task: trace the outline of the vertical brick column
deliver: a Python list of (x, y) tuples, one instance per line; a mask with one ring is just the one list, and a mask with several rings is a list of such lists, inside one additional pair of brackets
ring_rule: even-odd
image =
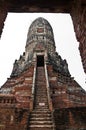
[(0, 8), (0, 38), (3, 30), (4, 24), (7, 14), (7, 9), (4, 9)]
[(84, 6), (81, 7), (81, 11), (80, 24), (80, 38), (79, 42), (80, 40), (80, 44), (79, 48), (82, 59), (82, 62), (85, 73), (86, 73), (86, 6), (82, 7)]
[(75, 124), (75, 122), (72, 114), (70, 110), (69, 112), (69, 122), (70, 126), (74, 126)]
[(85, 73), (86, 73), (86, 6), (81, 3), (83, 1), (79, 0), (75, 0), (72, 2), (72, 6), (70, 14), (71, 14), (74, 26), (74, 30), (76, 34), (76, 37), (80, 44), (79, 45), (80, 54), (82, 59), (82, 62)]

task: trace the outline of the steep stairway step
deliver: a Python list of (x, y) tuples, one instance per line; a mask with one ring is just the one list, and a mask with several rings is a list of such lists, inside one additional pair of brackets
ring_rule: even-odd
[(43, 82), (42, 84), (37, 84), (36, 89), (37, 90), (41, 89), (42, 90), (46, 90), (46, 86), (44, 84), (43, 86)]
[(48, 90), (40, 89), (42, 90), (38, 89), (34, 92), (39, 93), (39, 91), (41, 96), (42, 93), (46, 95), (47, 91)]
[(41, 90), (46, 90), (47, 91), (46, 87), (41, 85), (37, 85), (36, 90), (38, 91), (39, 90), (43, 91)]
[(35, 117), (34, 118), (38, 117), (42, 118), (43, 117), (51, 117), (51, 114), (45, 114), (47, 113), (43, 114), (37, 114), (33, 113), (31, 116), (31, 118)]
[(35, 109), (42, 109), (42, 110), (50, 107), (47, 105), (45, 106), (35, 106)]
[(36, 117), (34, 118), (35, 117), (31, 118), (31, 121), (51, 121), (51, 118), (47, 117)]
[(49, 110), (48, 106), (47, 108), (35, 108), (34, 111), (49, 111)]
[(50, 108), (47, 106), (36, 106), (35, 109), (40, 110), (41, 109), (42, 110)]
[(45, 98), (47, 97), (45, 95), (43, 96), (44, 97), (40, 96), (40, 99), (38, 97), (34, 98), (39, 100), (41, 99), (45, 100), (46, 99), (47, 100), (49, 100)]
[(41, 97), (42, 98), (46, 98), (48, 96), (43, 94), (45, 93), (43, 93), (37, 92), (35, 96), (37, 97), (35, 98), (40, 98)]
[(42, 108), (44, 109), (40, 108), (39, 109), (35, 109), (32, 111), (43, 111), (41, 112), (45, 111), (52, 112), (48, 109), (50, 108)]
[[(53, 125), (30, 125), (30, 127), (36, 128), (53, 128)], [(52, 129), (52, 130), (53, 130), (54, 129)]]
[(52, 121), (41, 121), (37, 120), (39, 121), (30, 121), (31, 126), (32, 124), (41, 125), (52, 125)]
[(47, 114), (45, 113), (50, 114), (50, 111), (33, 111), (32, 114)]
[(42, 100), (42, 96), (40, 99), (36, 99), (36, 102), (41, 102), (39, 103), (43, 102), (47, 102), (47, 103), (49, 102), (45, 99), (43, 98)]
[(42, 93), (38, 92), (34, 95), (38, 96), (42, 97), (42, 96), (46, 98), (47, 100), (46, 96), (47, 98), (47, 94), (40, 92)]
[(46, 84), (46, 79), (40, 76), (40, 78), (36, 78), (36, 80), (38, 80), (40, 82), (45, 82)]
[(46, 103), (44, 102), (48, 103), (48, 101), (44, 99), (36, 99), (35, 98), (36, 102), (42, 103)]
[(46, 86), (46, 80), (38, 80), (38, 82), (36, 82), (36, 85), (40, 85), (40, 84), (44, 86), (45, 88)]
[(38, 90), (36, 94), (40, 94), (41, 97), (41, 93), (43, 96), (45, 94), (46, 96), (47, 92), (45, 90), (41, 91), (43, 90)]
[(47, 102), (45, 101), (38, 101), (34, 104), (37, 105), (42, 106), (46, 106), (47, 104)]
[(41, 86), (38, 88), (36, 88), (36, 92), (40, 92), (38, 91), (43, 92), (41, 91), (47, 92), (47, 90), (43, 88), (41, 88)]
[(39, 105), (39, 101), (38, 103), (35, 103), (35, 107), (39, 106), (44, 107), (42, 106), (47, 106), (47, 103), (44, 104), (46, 105)]
[(46, 98), (46, 97), (39, 96), (41, 97), (36, 97), (36, 101), (48, 101)]
[(48, 100), (42, 99), (40, 96), (39, 98), (41, 99), (36, 98), (35, 101), (41, 103), (47, 102), (48, 104)]
[(36, 88), (39, 89), (46, 89), (46, 85), (44, 84), (43, 83), (40, 87), (40, 84), (36, 84)]

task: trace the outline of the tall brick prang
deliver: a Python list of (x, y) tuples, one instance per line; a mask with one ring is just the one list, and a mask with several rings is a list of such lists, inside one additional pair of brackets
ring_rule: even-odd
[(0, 130), (35, 130), (86, 130), (86, 93), (84, 89), (77, 83), (71, 75), (69, 71), (67, 61), (62, 59), (60, 55), (56, 52), (53, 30), (51, 26), (47, 20), (41, 17), (40, 17), (35, 20), (32, 23), (30, 27), (27, 35), (27, 39), (25, 48), (25, 52), (20, 56), (19, 60), (15, 60), (12, 72), (10, 76), (1, 88), (0, 91)]

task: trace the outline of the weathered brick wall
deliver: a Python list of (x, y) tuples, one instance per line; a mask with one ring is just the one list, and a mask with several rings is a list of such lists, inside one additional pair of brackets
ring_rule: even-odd
[[(17, 130), (21, 129), (22, 130), (26, 130), (28, 126), (29, 117), (30, 113), (30, 110), (32, 107), (33, 100), (31, 99), (32, 93), (32, 88), (33, 76), (33, 72), (34, 68), (33, 66), (29, 68), (25, 71), (19, 76), (15, 77), (10, 77), (2, 87), (1, 90), (2, 90), (2, 94), (0, 94), (0, 130)], [(12, 90), (10, 91), (7, 90)]]
[(57, 109), (55, 110), (54, 113), (55, 120), (56, 130), (82, 130), (80, 129), (86, 130), (86, 107), (84, 108), (85, 107), (76, 108), (78, 107), (74, 108), (69, 108), (65, 109), (67, 108)]
[(17, 130), (21, 129), (22, 130), (26, 130), (28, 124), (29, 116), (29, 110), (19, 109), (15, 108), (11, 108), (11, 105), (9, 108), (5, 107), (4, 108), (0, 108), (0, 130)]
[(19, 102), (17, 100), (15, 96), (11, 94), (12, 95), (7, 95), (3, 94), (5, 95), (0, 95), (0, 130), (13, 130), (11, 129), (15, 130), (16, 128), (16, 130), (21, 128), (21, 130), (26, 130), (26, 128), (28, 124), (28, 122), (30, 111), (29, 106), (27, 110), (26, 105), (24, 108), (24, 105), (19, 108), (18, 105)]
[(71, 13), (69, 14), (71, 14), (74, 26), (74, 28), (76, 35), (77, 39), (79, 42), (79, 46), (80, 54), (82, 59), (82, 63), (84, 68), (85, 74), (86, 72), (86, 4), (83, 4), (81, 0), (74, 0), (72, 4)]
[(50, 89), (50, 94), (52, 101), (53, 107), (54, 113), (53, 111), (55, 124), (56, 126), (56, 130), (86, 130), (86, 93), (78, 84), (73, 78), (67, 77), (61, 74), (57, 73), (53, 71), (53, 67), (49, 65), (47, 66), (48, 70), (49, 79)]
[(48, 65), (47, 69), (48, 68), (49, 83), (50, 87), (50, 94), (52, 101), (54, 109), (61, 108), (77, 107), (83, 106), (83, 107), (85, 106), (86, 108), (86, 93), (73, 78), (69, 77), (66, 76), (57, 72), (55, 72), (53, 71), (53, 67), (49, 65)]

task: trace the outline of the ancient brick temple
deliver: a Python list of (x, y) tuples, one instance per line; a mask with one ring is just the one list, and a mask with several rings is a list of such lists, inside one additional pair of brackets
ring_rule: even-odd
[(86, 93), (76, 81), (72, 78), (68, 69), (68, 65), (66, 61), (62, 59), (60, 55), (56, 52), (55, 42), (54, 39), (53, 30), (51, 26), (48, 21), (43, 18), (40, 17), (33, 21), (30, 27), (27, 35), (27, 39), (25, 48), (25, 52), (20, 56), (19, 60), (15, 60), (12, 72), (10, 78), (8, 78), (5, 84), (1, 87), (0, 92), (0, 130), (86, 130)]

